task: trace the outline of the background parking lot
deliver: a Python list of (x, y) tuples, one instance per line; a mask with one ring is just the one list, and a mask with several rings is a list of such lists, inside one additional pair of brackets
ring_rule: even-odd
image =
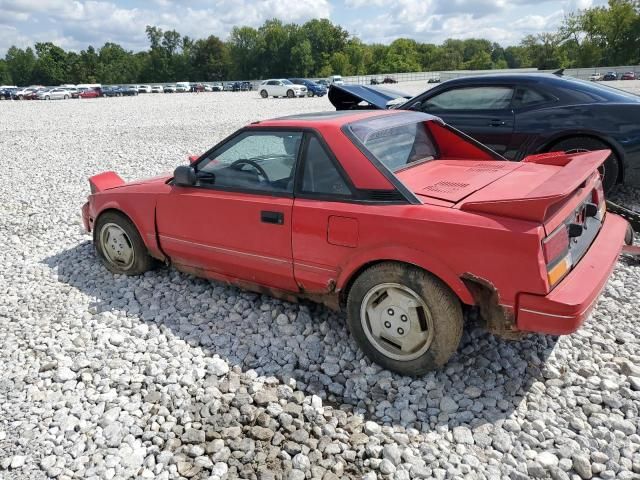
[[(327, 98), (261, 99), (256, 91), (104, 98), (50, 102), (0, 102), (0, 150), (3, 180), (0, 184), (0, 365), (0, 478), (360, 478), (368, 472), (388, 478), (573, 478), (634, 479), (640, 475), (640, 341), (638, 337), (640, 302), (640, 266), (621, 260), (590, 320), (574, 335), (558, 338), (533, 335), (520, 342), (505, 342), (473, 327), (466, 330), (460, 350), (445, 369), (417, 379), (390, 374), (366, 360), (347, 333), (343, 316), (312, 304), (291, 304), (161, 268), (141, 277), (115, 277), (99, 264), (88, 236), (80, 230), (80, 208), (89, 192), (88, 176), (112, 169), (128, 181), (171, 171), (248, 122), (290, 114), (332, 109)], [(626, 206), (640, 210), (640, 191), (622, 187), (613, 195)], [(425, 81), (393, 86), (414, 94), (424, 90)], [(640, 93), (640, 80), (609, 83)], [(202, 222), (214, 222), (216, 211), (202, 211)]]

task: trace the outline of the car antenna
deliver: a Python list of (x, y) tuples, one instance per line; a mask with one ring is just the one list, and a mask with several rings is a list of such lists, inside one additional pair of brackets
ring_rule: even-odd
[(564, 70), (564, 68), (562, 68), (553, 72), (553, 75), (559, 76), (563, 76)]

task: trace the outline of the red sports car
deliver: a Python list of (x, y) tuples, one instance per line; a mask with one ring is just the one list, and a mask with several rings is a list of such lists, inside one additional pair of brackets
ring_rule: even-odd
[(91, 194), (82, 211), (85, 229), (93, 233), (97, 255), (112, 273), (139, 275), (160, 261), (190, 273), (288, 299), (309, 298), (346, 311), (349, 330), (372, 361), (392, 370), (413, 376), (444, 364), (458, 347), (463, 327), (463, 309), (476, 309), (490, 331), (512, 337), (526, 331), (561, 335), (575, 331), (592, 309), (632, 231), (625, 219), (607, 212), (598, 169), (610, 151), (569, 154), (552, 153), (529, 157), (522, 162), (510, 162), (434, 117), (417, 111), (332, 111), (251, 123), (169, 176), (127, 183), (111, 171), (90, 178)]

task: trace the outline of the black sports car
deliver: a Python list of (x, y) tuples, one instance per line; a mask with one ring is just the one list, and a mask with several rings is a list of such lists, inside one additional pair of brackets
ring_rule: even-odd
[(396, 108), (423, 111), (435, 115), (492, 148), (498, 153), (511, 160), (520, 160), (531, 154), (557, 150), (572, 151), (610, 149), (612, 153), (605, 163), (603, 172), (605, 188), (609, 190), (618, 182), (640, 186), (640, 96), (603, 85), (554, 74), (501, 74), (466, 77), (449, 80), (405, 102), (403, 94), (364, 86), (332, 85), (327, 96), (338, 110), (368, 108)]

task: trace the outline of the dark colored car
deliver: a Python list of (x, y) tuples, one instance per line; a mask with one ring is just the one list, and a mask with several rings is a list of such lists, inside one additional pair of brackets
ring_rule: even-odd
[(121, 86), (119, 87), (118, 87), (120, 92), (122, 96), (137, 96), (138, 94), (138, 90), (131, 86)]
[(102, 95), (106, 97), (115, 97), (122, 96), (122, 92), (120, 87), (103, 87), (102, 90)]
[(251, 82), (247, 81), (242, 81), (240, 87), (242, 92), (243, 91), (252, 91), (253, 89), (253, 85)]
[(603, 80), (606, 81), (610, 81), (617, 80), (617, 73), (613, 72), (608, 72), (603, 76)]
[(621, 79), (622, 80), (636, 80), (636, 74), (633, 72), (626, 72), (622, 74)]
[(393, 78), (388, 76), (384, 78), (382, 82), (384, 84), (395, 84), (399, 82)]
[(612, 150), (602, 169), (604, 186), (608, 191), (617, 183), (640, 184), (640, 96), (600, 84), (552, 74), (500, 74), (458, 78), (443, 83), (407, 101), (397, 100), (401, 94), (365, 86), (332, 86), (329, 91), (329, 99), (337, 109), (389, 108), (389, 100), (396, 100), (395, 108), (421, 111), (435, 115), (493, 149), (508, 159), (519, 161), (528, 155), (553, 151), (566, 151), (570, 152), (606, 149)]
[(12, 94), (18, 90), (18, 88), (14, 88), (12, 87), (10, 88), (0, 89), (0, 100), (8, 100), (12, 99)]
[(307, 88), (308, 96), (316, 96), (321, 97), (327, 94), (327, 88), (324, 86), (310, 80), (301, 78), (291, 78), (288, 80), (295, 84), (303, 85)]

